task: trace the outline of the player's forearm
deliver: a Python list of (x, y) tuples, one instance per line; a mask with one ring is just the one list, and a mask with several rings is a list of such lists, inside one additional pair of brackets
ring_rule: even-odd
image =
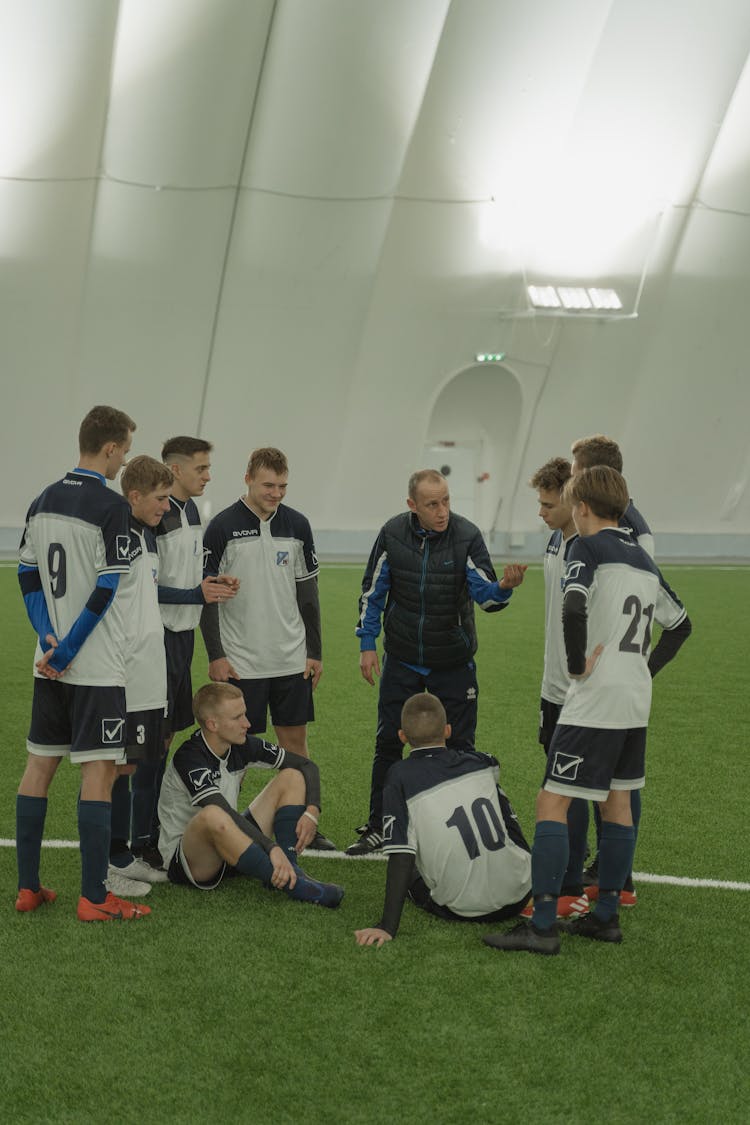
[(297, 604), (304, 624), (306, 639), (306, 654), (309, 660), (322, 660), (321, 616), (317, 578), (311, 578), (296, 584)]
[(158, 585), (158, 600), (160, 604), (193, 605), (204, 605), (204, 600), (201, 585), (191, 588), (178, 588)]
[(221, 641), (219, 619), (219, 608), (217, 603), (204, 605), (200, 620), (200, 627), (207, 653), (209, 662), (224, 658), (225, 654)]
[(381, 919), (377, 924), (377, 928), (385, 930), (392, 938), (396, 936), (399, 926), (404, 904), (408, 890), (414, 877), (414, 858), (412, 853), (397, 853), (389, 856), (388, 861), (386, 879), (385, 900)]
[(112, 604), (119, 583), (120, 573), (108, 573), (100, 576), (98, 581), (84, 608), (64, 638), (60, 642), (48, 665), (58, 671), (63, 671), (73, 660), (96, 626), (100, 623)]
[(692, 625), (690, 619), (686, 616), (681, 623), (672, 629), (664, 629), (658, 642), (650, 654), (648, 665), (652, 678), (668, 663), (672, 660), (692, 632)]
[(28, 617), (39, 638), (40, 643), (43, 649), (48, 647), (47, 636), (55, 634), (44, 595), (39, 569), (21, 564), (18, 569), (18, 578)]
[(305, 783), (305, 805), (313, 805), (321, 810), (321, 790), (319, 769), (316, 763), (310, 759), (285, 750), (282, 768), (293, 768), (302, 773)]
[(587, 638), (587, 605), (585, 596), (578, 591), (570, 591), (564, 597), (562, 612), (563, 633), (567, 659), (568, 671), (571, 676), (580, 676), (585, 672), (586, 664)]

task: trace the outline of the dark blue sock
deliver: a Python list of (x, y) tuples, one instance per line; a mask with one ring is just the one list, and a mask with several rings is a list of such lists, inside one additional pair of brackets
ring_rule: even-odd
[(607, 921), (618, 911), (619, 893), (632, 866), (635, 843), (635, 832), (633, 827), (603, 820), (599, 856), (599, 895), (594, 913), (601, 921)]
[(79, 798), (78, 807), (78, 824), (82, 871), (81, 894), (92, 902), (100, 903), (105, 900), (107, 892), (104, 883), (107, 873), (111, 827), (111, 802), (95, 801), (87, 801)]
[(18, 876), (18, 888), (39, 892), (39, 879), (40, 855), (48, 801), (46, 797), (34, 797), (17, 795), (16, 804), (16, 841)]
[(564, 876), (561, 889), (564, 894), (581, 894), (583, 889), (583, 868), (586, 856), (589, 819), (588, 801), (578, 798), (572, 800), (568, 810), (567, 823), (568, 828), (569, 850), (568, 866)]
[(296, 864), (298, 858), (295, 848), (297, 839), (296, 832), (296, 826), (306, 807), (302, 805), (288, 805), (278, 808), (274, 817), (273, 828), (274, 834), (277, 841), (292, 862)]
[[(642, 789), (635, 789), (631, 791), (631, 815), (633, 820), (634, 832), (634, 852), (637, 845), (638, 834), (642, 808)], [(632, 885), (632, 865), (631, 870), (628, 874), (628, 879)]]
[(115, 780), (112, 790), (111, 817), (110, 861), (116, 866), (124, 866), (132, 861), (132, 855), (129, 850), (128, 843), (130, 832), (131, 800), (130, 794), (129, 775), (119, 775)]
[(145, 846), (152, 837), (160, 778), (165, 758), (158, 761), (139, 761), (131, 780), (132, 798), (132, 812), (131, 845), (137, 849)]
[(596, 853), (599, 854), (601, 836), (602, 824), (603, 823), (601, 813), (599, 802), (593, 802), (596, 842)]
[(568, 861), (569, 850), (567, 825), (554, 821), (541, 821), (537, 823), (532, 850), (532, 888), (534, 899), (533, 923), (539, 929), (548, 929), (556, 922), (557, 900)]
[(266, 852), (258, 844), (252, 843), (240, 856), (235, 865), (236, 869), (245, 876), (257, 879), (270, 886), (270, 880), (273, 870), (273, 866)]

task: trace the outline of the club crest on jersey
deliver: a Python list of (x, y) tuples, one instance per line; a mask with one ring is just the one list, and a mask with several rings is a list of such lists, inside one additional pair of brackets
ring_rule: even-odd
[(118, 535), (116, 538), (116, 552), (118, 560), (129, 560), (130, 554), (130, 537), (127, 535)]
[(382, 824), (382, 833), (384, 842), (392, 839), (394, 823), (395, 823), (395, 817), (391, 815), (389, 816), (384, 816)]
[(582, 757), (556, 752), (552, 769), (551, 774), (565, 780), (576, 780), (578, 773), (578, 769), (583, 761)]
[(201, 767), (189, 771), (189, 776), (191, 783), (196, 790), (200, 789), (212, 781), (213, 777), (212, 771), (210, 767)]
[(289, 551), (277, 551), (276, 560), (277, 566), (289, 566)]
[(566, 566), (563, 582), (566, 583), (578, 577), (581, 570), (586, 566), (585, 562), (579, 561), (571, 561)]
[(118, 745), (121, 743), (124, 724), (124, 719), (120, 718), (108, 718), (102, 720), (101, 728), (103, 745)]

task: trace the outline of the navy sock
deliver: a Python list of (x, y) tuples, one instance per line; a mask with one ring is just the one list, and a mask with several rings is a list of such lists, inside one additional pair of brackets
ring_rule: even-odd
[(557, 900), (568, 861), (569, 850), (567, 825), (554, 821), (541, 821), (537, 823), (532, 850), (532, 887), (534, 899), (533, 923), (539, 929), (548, 929), (556, 922)]
[(133, 859), (128, 847), (128, 841), (130, 833), (130, 824), (131, 804), (129, 778), (127, 775), (119, 775), (115, 780), (112, 790), (111, 815), (111, 836), (109, 853), (110, 859), (116, 866), (124, 866)]
[(296, 864), (298, 858), (295, 848), (297, 839), (296, 832), (296, 825), (304, 811), (305, 806), (299, 805), (288, 805), (278, 808), (274, 817), (273, 828), (274, 834), (277, 841), (292, 862)]
[(635, 831), (633, 826), (626, 826), (618, 823), (603, 821), (600, 845), (599, 874), (599, 895), (594, 913), (602, 921), (608, 921), (618, 910), (619, 894), (631, 869), (635, 845)]
[(39, 878), (40, 854), (48, 801), (47, 797), (32, 797), (18, 794), (16, 801), (16, 841), (18, 876), (18, 889), (25, 889), (38, 892), (40, 887)]
[(563, 894), (571, 894), (580, 895), (583, 890), (583, 868), (586, 856), (589, 819), (588, 801), (577, 798), (572, 800), (568, 810), (567, 820), (569, 845), (569, 858), (561, 889)]
[(132, 817), (131, 844), (137, 848), (143, 848), (152, 837), (162, 763), (165, 759), (156, 762), (144, 761), (139, 762), (131, 779), (132, 799)]
[(101, 801), (87, 801), (79, 798), (78, 809), (78, 823), (82, 872), (81, 894), (92, 902), (99, 903), (104, 901), (107, 893), (104, 884), (107, 873), (111, 827), (111, 803)]
[(257, 879), (266, 884), (270, 884), (270, 880), (273, 870), (273, 866), (266, 852), (258, 844), (252, 843), (240, 856), (235, 865), (236, 869), (245, 876)]

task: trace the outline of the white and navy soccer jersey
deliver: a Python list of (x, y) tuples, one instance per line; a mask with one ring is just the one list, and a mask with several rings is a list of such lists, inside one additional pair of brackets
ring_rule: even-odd
[(578, 534), (574, 533), (565, 541), (560, 529), (553, 532), (548, 542), (544, 558), (545, 600), (545, 634), (544, 667), (541, 694), (542, 698), (559, 705), (564, 702), (570, 682), (568, 671), (562, 624), (563, 585), (567, 555)]
[[(156, 529), (156, 538), (159, 561), (159, 579), (162, 586), (180, 589), (195, 589), (203, 580), (203, 529), (197, 507), (192, 499), (182, 502), (170, 496), (170, 509), (165, 514)], [(173, 632), (193, 630), (198, 627), (203, 604), (160, 604), (163, 626)]]
[(652, 559), (624, 528), (607, 527), (594, 535), (577, 539), (569, 551), (563, 593), (564, 598), (574, 592), (585, 597), (587, 617), (587, 655), (591, 655), (597, 644), (604, 647), (591, 675), (581, 680), (572, 680), (559, 719), (559, 724), (610, 729), (623, 729), (647, 726), (650, 709), (652, 685), (647, 663), (651, 645), (653, 621), (670, 630), (685, 620), (686, 612), (681, 602), (667, 584)]
[(156, 541), (153, 531), (131, 516), (130, 531), (129, 573), (121, 579), (118, 594), (125, 617), (127, 636), (126, 698), (128, 712), (165, 709), (167, 700), (166, 657), (164, 647), (164, 633), (158, 598), (159, 562)]
[(208, 797), (222, 796), (232, 809), (236, 809), (241, 786), (246, 773), (251, 766), (281, 769), (287, 753), (283, 748), (250, 735), (242, 746), (231, 746), (225, 757), (218, 757), (208, 746), (199, 728), (175, 753), (165, 771), (158, 806), (160, 828), (159, 849), (167, 868), (189, 822)]
[(305, 671), (307, 656), (306, 629), (298, 606), (297, 584), (316, 579), (319, 570), (310, 524), (302, 514), (282, 504), (268, 520), (261, 520), (242, 499), (213, 518), (205, 533), (206, 573), (210, 575), (228, 574), (240, 579), (240, 588), (236, 596), (218, 605), (221, 646), (241, 679), (255, 679), (292, 675)]
[(649, 526), (630, 498), (627, 508), (619, 521), (619, 526), (630, 531), (632, 539), (640, 545), (653, 560), (655, 556), (655, 547), (654, 538)]
[[(45, 489), (29, 508), (20, 550), (19, 576), (25, 599), (34, 582), (40, 582), (51, 628), (58, 641), (66, 638), (74, 624), (81, 626), (81, 615), (90, 619), (84, 629), (85, 640), (65, 673), (65, 682), (72, 685), (113, 686), (125, 685), (125, 624), (121, 603), (117, 593), (110, 599), (111, 589), (96, 590), (97, 584), (111, 580), (115, 583), (128, 572), (130, 547), (129, 508), (124, 498), (107, 487), (101, 475), (77, 469)], [(35, 662), (42, 658), (42, 647), (37, 644)]]
[(411, 853), (434, 901), (467, 918), (490, 913), (523, 899), (531, 887), (531, 857), (509, 804), (503, 812), (498, 792), (499, 763), (491, 756), (475, 751), (458, 751), (444, 748), (414, 750), (406, 760), (394, 764), (389, 771), (383, 798), (384, 854)]

